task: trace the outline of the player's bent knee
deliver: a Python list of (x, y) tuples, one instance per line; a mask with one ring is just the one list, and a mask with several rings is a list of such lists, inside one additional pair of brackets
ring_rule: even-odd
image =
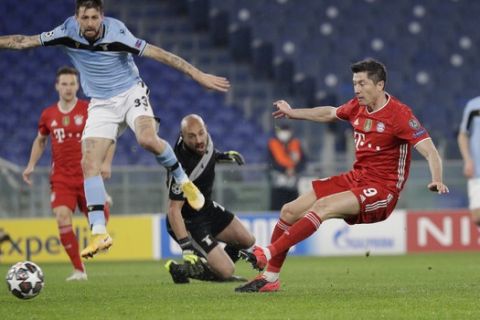
[(239, 239), (236, 240), (238, 241), (237, 246), (241, 249), (246, 249), (252, 247), (255, 243), (256, 239), (252, 234), (248, 233), (244, 234), (246, 235), (241, 235), (243, 236)]
[(207, 263), (216, 274), (220, 277), (225, 279), (231, 277), (234, 272), (234, 264), (225, 252), (221, 246), (217, 244), (207, 255)]
[(283, 205), (280, 212), (280, 218), (285, 221), (291, 224), (295, 223), (295, 222), (301, 218), (301, 216), (293, 210), (293, 209), (290, 203), (286, 203), (288, 204)]
[(58, 208), (54, 208), (54, 210), (53, 211), (58, 225), (61, 226), (67, 225), (71, 224), (72, 214), (72, 212), (66, 207), (60, 207)]
[(234, 273), (234, 265), (230, 263), (226, 263), (219, 268), (214, 268), (214, 270), (220, 278), (227, 279), (231, 277)]
[(141, 147), (147, 150), (153, 151), (155, 150), (157, 145), (158, 145), (158, 140), (159, 140), (155, 135), (149, 134), (145, 134), (137, 137), (137, 141)]
[(251, 247), (255, 244), (256, 240), (255, 236), (252, 234), (250, 234), (247, 242), (246, 243), (247, 247), (246, 245), (247, 248)]

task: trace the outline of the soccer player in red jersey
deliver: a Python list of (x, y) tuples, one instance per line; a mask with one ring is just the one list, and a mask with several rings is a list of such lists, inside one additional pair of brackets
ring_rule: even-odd
[[(75, 280), (87, 280), (87, 275), (80, 257), (78, 242), (72, 227), (72, 216), (77, 206), (87, 216), (87, 208), (83, 185), (83, 174), (81, 164), (82, 153), (81, 148), (81, 138), (87, 117), (88, 101), (77, 99), (77, 92), (79, 88), (78, 73), (76, 69), (64, 66), (57, 71), (55, 87), (59, 95), (59, 101), (47, 108), (42, 112), (38, 128), (38, 134), (33, 143), (30, 158), (27, 166), (23, 173), (23, 180), (31, 186), (32, 182), (30, 178), (38, 161), (45, 150), (48, 138), (50, 135), (52, 148), (52, 166), (50, 178), (51, 186), (51, 206), (57, 221), (61, 242), (74, 268), (72, 275), (68, 277), (66, 281)], [(113, 157), (114, 149), (112, 146), (103, 164), (102, 173), (105, 179), (111, 176), (111, 162)], [(106, 211), (104, 216), (108, 219), (109, 210)]]
[(292, 109), (288, 103), (282, 100), (273, 103), (277, 109), (273, 114), (275, 118), (283, 118), (310, 120), (320, 122), (330, 122), (338, 119), (348, 121), (353, 127), (356, 152), (356, 160), (351, 171), (339, 175), (313, 181), (311, 191), (284, 205), (280, 213), (280, 218), (273, 231), (270, 245), (265, 248), (255, 246), (252, 253), (245, 252), (244, 257), (260, 270), (267, 268), (265, 272), (246, 284), (235, 289), (238, 292), (267, 292), (276, 291), (280, 289), (279, 274), (290, 247), (312, 235), (325, 220), (335, 218), (343, 219), (349, 224), (373, 223), (385, 220), (392, 212), (408, 177), (410, 164), (412, 146), (424, 156), (428, 162), (432, 181), (427, 186), (429, 190), (443, 194), (449, 192), (442, 180), (442, 161), (428, 133), (413, 114), (410, 108), (385, 91), (386, 77), (386, 67), (372, 58), (352, 64), (354, 98), (337, 108), (329, 106), (299, 109)]

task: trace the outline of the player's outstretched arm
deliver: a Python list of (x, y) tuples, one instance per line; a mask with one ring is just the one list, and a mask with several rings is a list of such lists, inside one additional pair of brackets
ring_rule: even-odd
[(309, 120), (319, 122), (329, 122), (333, 121), (337, 119), (336, 114), (336, 108), (329, 106), (322, 106), (311, 108), (298, 108), (294, 109), (284, 100), (277, 100), (273, 104), (276, 109), (272, 114), (275, 118), (288, 118), (302, 120)]
[(245, 164), (245, 160), (243, 156), (240, 152), (233, 150), (229, 150), (231, 151), (221, 152), (217, 152), (216, 156), (216, 160), (219, 162), (225, 162), (230, 163), (235, 162), (240, 166)]
[(9, 35), (5, 36), (0, 36), (0, 49), (8, 49), (19, 50), (37, 47), (41, 46), (40, 35), (29, 36), (21, 35)]
[(206, 88), (222, 92), (226, 92), (230, 87), (230, 83), (225, 77), (221, 77), (205, 73), (201, 71), (180, 57), (172, 53), (162, 49), (154, 45), (147, 44), (145, 49), (143, 55), (168, 65), (190, 76), (194, 80)]
[(35, 139), (32, 145), (30, 158), (28, 163), (22, 175), (23, 179), (28, 185), (33, 185), (30, 177), (33, 172), (38, 161), (42, 155), (46, 147), (48, 136), (44, 136), (39, 133)]
[(436, 148), (432, 140), (430, 139), (426, 139), (416, 144), (416, 149), (425, 157), (428, 162), (430, 171), (432, 178), (432, 182), (427, 185), (428, 189), (433, 192), (440, 194), (448, 193), (449, 191), (448, 187), (443, 183), (443, 172), (442, 161)]
[(466, 178), (472, 178), (474, 175), (474, 163), (470, 150), (470, 139), (467, 133), (463, 132), (459, 132), (457, 139), (461, 155), (464, 161), (463, 171)]
[(177, 239), (182, 239), (188, 237), (188, 233), (181, 212), (181, 210), (185, 202), (186, 201), (173, 200), (169, 200), (168, 209), (167, 216), (168, 214), (169, 221), (173, 231)]
[(169, 221), (173, 231), (177, 239), (182, 251), (183, 260), (188, 263), (195, 264), (199, 259), (195, 252), (193, 245), (189, 237), (181, 212), (181, 210), (185, 202), (186, 201), (173, 200), (169, 200), (168, 215)]

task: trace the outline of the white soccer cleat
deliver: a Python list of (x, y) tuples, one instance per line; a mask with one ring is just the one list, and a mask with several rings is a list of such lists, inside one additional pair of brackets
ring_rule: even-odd
[(74, 270), (72, 274), (68, 277), (67, 276), (66, 281), (84, 281), (88, 279), (86, 272), (83, 272), (79, 270)]

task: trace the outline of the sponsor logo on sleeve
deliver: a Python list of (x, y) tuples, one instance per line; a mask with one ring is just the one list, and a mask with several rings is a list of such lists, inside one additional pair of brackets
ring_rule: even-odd
[(140, 48), (142, 44), (142, 41), (141, 40), (137, 40), (135, 44), (136, 49), (137, 48)]
[(176, 183), (173, 183), (172, 187), (171, 189), (173, 194), (178, 195), (180, 195), (182, 192), (181, 185)]
[(414, 133), (413, 132), (413, 137), (416, 138), (420, 137), (421, 136), (426, 133), (426, 130), (422, 128), (422, 129), (419, 130)]
[(53, 30), (45, 33), (45, 38), (48, 39), (53, 37), (54, 36), (54, 32)]
[(414, 130), (418, 130), (420, 127), (420, 125), (417, 120), (412, 118), (412, 119), (409, 120), (409, 126)]

